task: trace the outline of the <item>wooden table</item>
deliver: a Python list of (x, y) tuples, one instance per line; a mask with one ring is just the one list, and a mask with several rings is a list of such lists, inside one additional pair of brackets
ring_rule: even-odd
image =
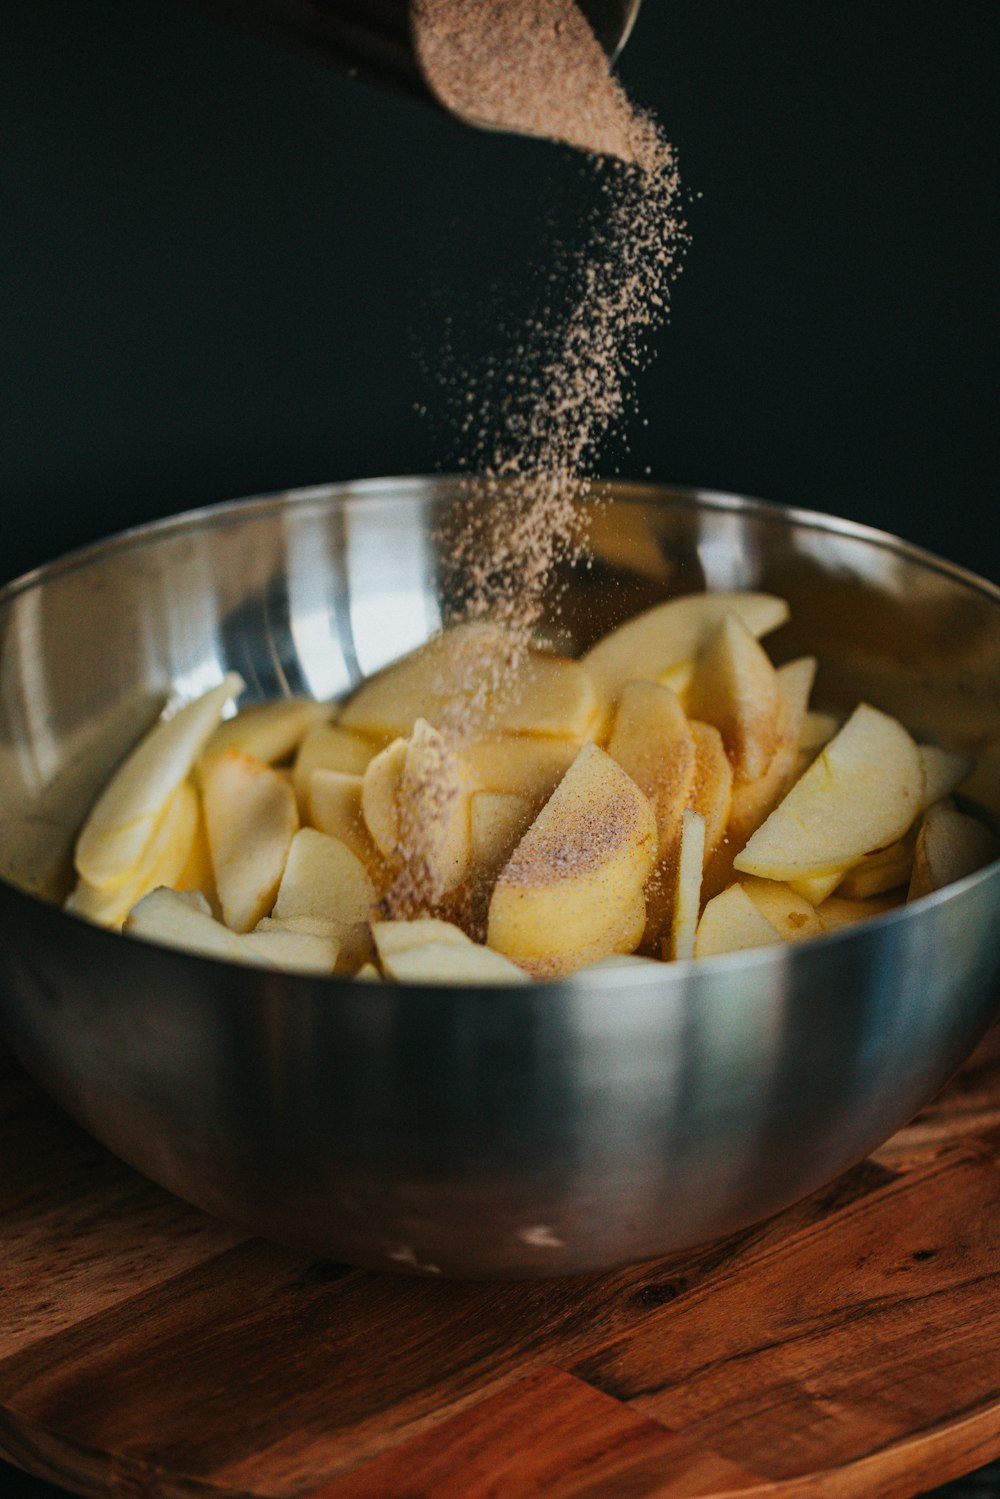
[(0, 1455), (81, 1493), (171, 1496), (255, 1495), (345, 1499), (720, 1499), (723, 1495), (902, 1499), (1000, 1456), (1000, 1031), (998, 1027), (947, 1091), (873, 1158), (780, 1216), (723, 1241), (610, 1274), (549, 1282), (483, 1285), (388, 1277), (309, 1257), (254, 1240), (184, 1205), (122, 1165), (58, 1111), (6, 1056), (0, 1056)]

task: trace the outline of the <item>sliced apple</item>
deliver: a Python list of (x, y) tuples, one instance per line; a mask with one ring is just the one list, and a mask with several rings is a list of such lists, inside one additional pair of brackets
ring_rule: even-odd
[(336, 723), (318, 723), (309, 730), (300, 744), (293, 769), (293, 782), (300, 807), (300, 815), (306, 816), (309, 786), (313, 771), (323, 769), (352, 774), (364, 774), (369, 763), (381, 747), (379, 743), (347, 729)]
[(956, 810), (945, 802), (938, 802), (928, 809), (920, 826), (915, 842), (913, 870), (907, 897), (912, 900), (935, 891), (980, 869), (1000, 856), (1000, 840), (980, 821)]
[(916, 744), (896, 720), (863, 703), (751, 838), (734, 863), (739, 872), (788, 881), (824, 875), (850, 866), (872, 849), (883, 846), (902, 836), (913, 821), (923, 793), (923, 774)]
[(189, 861), (197, 833), (200, 814), (197, 795), (190, 782), (182, 782), (169, 798), (166, 810), (157, 829), (135, 867), (124, 882), (110, 889), (96, 887), (81, 878), (65, 904), (65, 908), (98, 924), (113, 928), (121, 926), (131, 908), (145, 895), (160, 886), (172, 886), (182, 875)]
[(688, 711), (693, 717), (718, 727), (734, 770), (735, 784), (754, 781), (762, 775), (774, 756), (782, 735), (781, 698), (776, 671), (760, 644), (738, 615), (728, 612), (703, 644), (686, 698)]
[(681, 829), (674, 867), (676, 871), (672, 890), (670, 927), (667, 936), (663, 939), (662, 956), (669, 960), (682, 960), (694, 957), (699, 914), (704, 857), (705, 823), (701, 815), (686, 809), (682, 816)]
[(607, 752), (626, 772), (648, 799), (656, 816), (660, 859), (672, 858), (680, 832), (681, 817), (690, 797), (695, 776), (696, 752), (694, 736), (675, 692), (659, 684), (642, 680), (626, 683), (619, 699)]
[(528, 982), (528, 975), (494, 951), (474, 943), (461, 929), (449, 922), (429, 918), (407, 921), (375, 922), (371, 928), (382, 970), (397, 981), (423, 983), (485, 983)]
[(783, 936), (762, 913), (739, 884), (734, 884), (710, 900), (705, 907), (698, 925), (695, 944), (695, 957), (702, 958), (782, 943)]
[(377, 886), (384, 883), (388, 876), (385, 862), (371, 836), (362, 809), (364, 776), (320, 768), (312, 772), (307, 800), (309, 825), (343, 841), (365, 864)]
[(420, 918), (408, 920), (374, 921), (372, 925), (372, 935), (378, 957), (381, 962), (396, 956), (414, 946), (449, 943), (463, 945), (469, 944), (471, 940), (456, 924), (436, 918)]
[(77, 872), (91, 885), (106, 888), (124, 884), (156, 830), (170, 796), (188, 778), (195, 763), (220, 720), (227, 702), (245, 688), (242, 677), (230, 672), (220, 684), (167, 717), (161, 718), (144, 736), (112, 776), (91, 811), (76, 842), (75, 861)]
[(470, 797), (460, 757), (446, 737), (425, 719), (417, 719), (408, 743), (397, 795), (400, 847), (406, 865), (420, 871), (421, 880), (427, 884), (427, 896), (433, 902), (462, 883), (468, 874), (471, 860)]
[(320, 975), (330, 975), (334, 971), (340, 949), (339, 940), (329, 931), (318, 933), (292, 930), (276, 924), (263, 930), (256, 929), (245, 934), (243, 938), (247, 951), (277, 968)]
[(705, 819), (705, 858), (706, 864), (723, 840), (729, 820), (732, 800), (733, 772), (719, 732), (714, 726), (692, 719), (690, 725), (695, 746), (695, 769), (689, 800), (690, 808)]
[(924, 789), (921, 810), (925, 809), (949, 796), (973, 774), (976, 764), (973, 758), (929, 744), (922, 744), (918, 746), (924, 778)]
[(838, 895), (830, 896), (816, 907), (816, 913), (822, 924), (824, 931), (834, 931), (861, 921), (870, 919), (902, 904), (902, 895), (896, 892), (862, 900), (847, 899)]
[(580, 747), (576, 740), (565, 738), (516, 737), (510, 736), (481, 739), (462, 747), (465, 774), (471, 788), (477, 791), (517, 795), (532, 802), (539, 808), (555, 789), (576, 757)]
[(805, 725), (809, 712), (808, 705), (817, 670), (817, 659), (811, 656), (803, 656), (792, 660), (776, 668), (777, 685), (785, 710), (786, 720), (785, 729), (797, 746), (801, 746)]
[(655, 815), (646, 797), (610, 756), (593, 744), (585, 746), (518, 846), (496, 883), (489, 907), (488, 944), (538, 976), (557, 977), (615, 951), (629, 951), (637, 945), (646, 919), (642, 888), (656, 860), (657, 838)]
[(326, 924), (340, 943), (337, 971), (352, 971), (367, 958), (370, 947), (369, 921), (373, 914), (376, 892), (365, 865), (342, 841), (310, 828), (304, 828), (294, 835), (274, 908), (274, 918), (286, 923), (293, 918), (308, 918)]
[(372, 758), (363, 775), (361, 802), (363, 817), (370, 836), (382, 857), (391, 863), (399, 863), (401, 836), (398, 796), (408, 751), (408, 739), (400, 738), (394, 741)]
[(799, 751), (813, 754), (822, 748), (831, 739), (841, 726), (843, 720), (835, 714), (820, 710), (810, 709), (804, 714), (799, 741)]
[(272, 916), (263, 918), (254, 929), (257, 933), (265, 933), (275, 931), (283, 931), (304, 934), (324, 938), (328, 938), (335, 934), (339, 923), (328, 916), (288, 915), (281, 917)]
[(773, 756), (761, 775), (754, 780), (733, 783), (725, 839), (716, 846), (706, 868), (703, 895), (711, 898), (733, 882), (735, 857), (744, 847), (750, 837), (776, 807), (793, 783), (797, 773), (797, 747), (816, 668), (815, 658), (805, 657), (791, 662), (778, 669), (775, 676), (779, 698), (779, 708), (776, 723), (778, 737)]
[(746, 592), (721, 592), (684, 595), (659, 604), (616, 627), (581, 658), (605, 708), (613, 706), (626, 682), (640, 677), (661, 682), (679, 666), (689, 667), (724, 616), (731, 612), (739, 617), (756, 638), (780, 626), (789, 616), (786, 602), (769, 594)]
[(213, 917), (206, 899), (196, 892), (178, 892), (160, 887), (143, 897), (127, 916), (123, 929), (126, 934), (198, 954), (246, 964), (274, 967), (266, 957), (248, 947), (243, 936), (234, 932)]
[(124, 927), (125, 933), (198, 954), (253, 966), (330, 974), (337, 954), (336, 942), (327, 934), (320, 935), (285, 930), (272, 921), (253, 932), (238, 934), (213, 917), (207, 901), (198, 892), (179, 892), (160, 887), (144, 897), (129, 914)]
[(785, 941), (794, 942), (822, 934), (824, 927), (811, 902), (795, 892), (785, 883), (745, 876), (738, 882), (762, 915), (768, 920)]
[(200, 799), (196, 797), (197, 803), (197, 815), (196, 828), (185, 864), (175, 879), (164, 879), (158, 882), (181, 892), (194, 891), (202, 893), (208, 900), (214, 914), (219, 914), (218, 900), (204, 820)]
[(836, 893), (847, 899), (864, 899), (908, 885), (913, 865), (916, 831), (912, 828), (904, 837), (883, 848), (868, 853), (847, 872), (835, 888)]
[(208, 755), (231, 748), (271, 764), (287, 759), (297, 747), (311, 728), (329, 719), (331, 712), (330, 706), (306, 698), (295, 697), (254, 704), (242, 709), (236, 716), (221, 723), (208, 740), (204, 753)]
[(440, 727), (476, 728), (481, 734), (518, 733), (584, 739), (598, 714), (596, 696), (587, 671), (577, 662), (559, 656), (516, 647), (497, 626), (476, 621), (454, 627), (434, 636), (427, 644), (366, 681), (346, 705), (339, 720), (345, 727), (384, 739), (409, 735), (418, 717)]
[(521, 984), (530, 982), (529, 975), (511, 961), (489, 948), (468, 941), (463, 945), (447, 942), (429, 942), (412, 946), (382, 961), (385, 974), (398, 982), (439, 985)]
[(471, 797), (470, 822), (471, 864), (478, 875), (487, 879), (496, 874), (506, 863), (531, 824), (537, 811), (534, 802), (514, 793), (494, 792), (476, 792)]
[(792, 890), (815, 907), (821, 906), (839, 886), (847, 871), (845, 868), (837, 868), (823, 875), (794, 878), (787, 882)]
[(234, 748), (204, 758), (201, 767), (202, 795), (206, 831), (218, 896), (225, 925), (237, 932), (248, 932), (273, 906), (299, 820), (294, 793), (287, 777), (266, 763)]

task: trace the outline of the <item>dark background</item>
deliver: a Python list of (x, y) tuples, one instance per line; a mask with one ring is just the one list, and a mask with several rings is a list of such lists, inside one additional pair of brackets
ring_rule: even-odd
[[(424, 471), (455, 460), (432, 371), (449, 310), (457, 314), (459, 354), (484, 353), (499, 313), (530, 310), (516, 294), (528, 264), (546, 265), (546, 220), (569, 239), (587, 191), (572, 155), (541, 143), (485, 135), (218, 25), (187, 0), (37, 0), (4, 7), (0, 73), (0, 577), (126, 525), (240, 494), (371, 474)], [(750, 493), (831, 511), (895, 531), (998, 580), (1000, 535), (991, 493), (995, 461), (994, 91), (1000, 9), (993, 0), (765, 0), (647, 0), (619, 69), (635, 98), (655, 108), (681, 154), (694, 242), (624, 445), (608, 450), (607, 470)], [(997, 1493), (996, 1469), (965, 1492)], [(49, 1492), (24, 1478), (24, 1494)]]
[[(35, 0), (5, 7), (0, 63), (1, 576), (10, 576), (71, 546), (147, 518), (252, 492), (364, 475), (424, 471), (456, 457), (439, 423), (415, 415), (413, 403), (441, 404), (413, 349), (434, 365), (446, 310), (479, 307), (486, 328), (459, 348), (486, 346), (496, 280), (518, 284), (527, 262), (546, 264), (546, 208), (570, 236), (583, 184), (572, 154), (542, 143), (486, 135), (222, 26), (185, 0)], [(641, 381), (629, 453), (609, 452), (606, 468), (812, 506), (888, 528), (998, 579), (1000, 539), (992, 501), (996, 287), (991, 220), (996, 168), (992, 122), (999, 9), (993, 0), (765, 0), (646, 0), (620, 68), (633, 96), (655, 108), (680, 152), (694, 240), (653, 365)]]

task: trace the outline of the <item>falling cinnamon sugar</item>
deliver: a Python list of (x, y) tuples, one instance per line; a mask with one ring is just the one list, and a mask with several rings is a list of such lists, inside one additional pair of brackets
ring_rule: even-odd
[[(631, 105), (575, 0), (411, 0), (415, 50), (429, 85), (444, 105), (469, 122), (570, 143), (584, 151), (600, 186), (600, 208), (583, 226), (579, 243), (563, 260), (573, 289), (565, 312), (551, 320), (544, 308), (527, 321), (523, 344), (511, 366), (492, 370), (484, 385), (470, 374), (464, 391), (462, 428), (468, 445), (469, 499), (449, 537), (450, 561), (466, 619), (493, 621), (500, 628), (464, 664), (455, 685), (454, 708), (438, 724), (457, 746), (482, 726), (484, 705), (510, 680), (539, 622), (558, 567), (584, 556), (583, 507), (607, 435), (621, 426), (632, 400), (635, 377), (649, 353), (650, 340), (667, 315), (669, 290), (686, 240), (675, 155), (652, 118)], [(394, 915), (432, 908), (442, 892), (412, 879), (413, 860), (403, 860), (410, 871), (385, 902)]]

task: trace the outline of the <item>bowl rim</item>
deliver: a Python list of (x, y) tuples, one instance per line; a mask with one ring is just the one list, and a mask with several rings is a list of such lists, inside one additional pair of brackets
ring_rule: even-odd
[[(113, 555), (186, 532), (235, 524), (252, 515), (312, 504), (345, 503), (364, 505), (394, 500), (402, 503), (462, 489), (476, 482), (476, 475), (434, 474), (373, 477), (269, 491), (189, 509), (114, 532), (43, 563), (0, 587), (0, 610), (51, 579), (67, 576)], [(592, 481), (590, 496), (756, 516), (790, 527), (797, 526), (861, 541), (942, 575), (1000, 605), (1000, 586), (964, 567), (889, 532), (823, 512), (723, 491), (647, 480), (599, 479)], [(642, 990), (654, 984), (681, 985), (693, 975), (750, 966), (780, 971), (793, 957), (798, 944), (781, 944), (700, 958), (685, 959), (608, 969), (606, 977), (590, 968), (557, 980), (536, 981), (527, 989), (507, 984), (476, 984), (475, 993), (502, 994), (592, 992), (603, 984)], [(1000, 859), (918, 900), (808, 939), (810, 950), (853, 940), (865, 932), (920, 918), (920, 914), (958, 898), (979, 884), (1000, 879)], [(333, 992), (356, 992), (370, 983), (353, 977), (311, 974), (258, 967), (248, 971), (266, 978), (273, 974), (302, 993), (319, 983)], [(10, 896), (89, 929), (101, 939), (118, 942), (123, 934), (103, 928), (0, 877), (0, 886)], [(230, 970), (243, 966), (224, 959), (134, 937), (131, 941), (192, 963), (218, 965)], [(395, 984), (410, 993), (467, 995), (470, 985)]]
[[(115, 553), (150, 544), (174, 534), (238, 523), (249, 515), (335, 501), (354, 504), (425, 498), (429, 489), (458, 491), (477, 481), (475, 474), (431, 474), (371, 477), (261, 492), (193, 508), (131, 526), (84, 544), (35, 567), (0, 586), (0, 608), (52, 578), (68, 575)], [(730, 492), (649, 480), (595, 479), (586, 498), (609, 498), (654, 504), (673, 503), (692, 509), (706, 509), (722, 513), (746, 514), (862, 541), (952, 579), (1000, 605), (1000, 584), (888, 531), (812, 509)]]

